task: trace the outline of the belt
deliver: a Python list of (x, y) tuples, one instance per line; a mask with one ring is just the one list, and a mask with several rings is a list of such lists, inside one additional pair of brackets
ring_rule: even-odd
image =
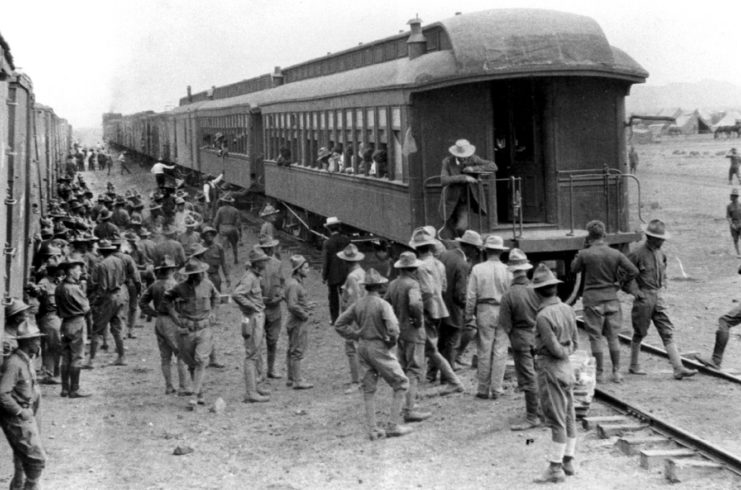
[(500, 305), (500, 302), (495, 299), (491, 298), (484, 298), (486, 299), (481, 299), (477, 300), (477, 304), (484, 304), (498, 306)]
[(180, 322), (182, 326), (190, 331), (197, 331), (205, 328), (211, 325), (209, 319), (198, 320), (194, 320), (186, 318), (181, 318)]

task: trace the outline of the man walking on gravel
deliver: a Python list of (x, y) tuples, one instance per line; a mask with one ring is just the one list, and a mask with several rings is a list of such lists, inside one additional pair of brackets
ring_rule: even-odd
[(633, 279), (638, 273), (638, 269), (619, 251), (610, 247), (605, 241), (605, 225), (600, 221), (594, 220), (587, 223), (588, 241), (590, 245), (579, 252), (571, 265), (572, 274), (581, 273), (584, 285), (583, 294), (584, 318), (589, 336), (592, 354), (596, 361), (597, 383), (604, 383), (604, 362), (601, 337), (606, 336), (612, 365), (612, 382), (622, 383), (623, 379), (620, 369), (620, 350), (618, 336), (622, 327), (622, 310), (616, 293), (621, 285)]
[(325, 227), (331, 235), (323, 244), (323, 262), (322, 277), (323, 281), (328, 287), (328, 297), (331, 322), (333, 325), (339, 314), (340, 308), (340, 288), (346, 279), (347, 273), (346, 263), (336, 255), (350, 244), (350, 239), (340, 232), (341, 222), (337, 217), (329, 217), (325, 223)]
[(726, 214), (726, 218), (729, 224), (732, 239), (735, 250), (737, 256), (741, 256), (738, 243), (741, 235), (741, 203), (739, 203), (739, 188), (735, 188), (731, 191), (730, 198), (731, 202), (727, 205)]
[(735, 175), (737, 180), (740, 185), (741, 183), (741, 155), (738, 154), (736, 148), (732, 148), (725, 156), (726, 158), (730, 159), (730, 163), (728, 177), (728, 184), (732, 185), (733, 176)]
[(304, 281), (308, 274), (309, 268), (308, 262), (302, 255), (293, 255), (290, 260), (292, 271), (292, 276), (287, 282), (285, 295), (288, 314), (286, 326), (289, 338), (287, 357), (288, 380), (287, 385), (299, 390), (313, 388), (313, 384), (306, 382), (302, 373), (302, 362), (308, 346), (308, 320), (314, 304), (308, 301)]

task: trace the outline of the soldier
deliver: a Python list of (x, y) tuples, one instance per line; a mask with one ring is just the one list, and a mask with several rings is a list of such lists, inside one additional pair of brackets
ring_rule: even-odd
[(584, 318), (589, 336), (592, 354), (596, 361), (597, 383), (604, 383), (604, 362), (601, 337), (606, 336), (612, 365), (612, 382), (622, 383), (623, 379), (620, 369), (620, 353), (618, 336), (622, 327), (622, 313), (617, 294), (620, 284), (630, 282), (638, 273), (636, 267), (620, 252), (610, 247), (605, 241), (605, 225), (601, 221), (593, 220), (586, 224), (589, 247), (579, 252), (571, 264), (572, 273), (582, 273)]
[(287, 360), (288, 378), (287, 385), (299, 390), (313, 388), (313, 384), (306, 382), (302, 374), (302, 361), (308, 346), (308, 334), (307, 323), (315, 304), (308, 301), (306, 290), (303, 283), (308, 274), (309, 268), (308, 262), (302, 255), (295, 255), (290, 258), (292, 274), (286, 285), (286, 292), (285, 292), (288, 317), (286, 325), (289, 338), (289, 344), (286, 358)]
[(153, 251), (153, 263), (161, 263), (164, 259), (165, 256), (170, 256), (180, 268), (186, 263), (185, 251), (179, 241), (174, 240), (178, 232), (173, 228), (166, 225), (162, 230), (162, 234), (164, 238), (161, 242), (156, 244)]
[(60, 329), (61, 337), (61, 369), (62, 397), (81, 398), (91, 396), (87, 393), (79, 389), (80, 371), (84, 354), (84, 331), (86, 327), (86, 318), (90, 311), (90, 305), (85, 291), (80, 283), (80, 279), (83, 273), (84, 261), (72, 258), (58, 265), (65, 274), (65, 279), (56, 287), (55, 294), (57, 312), (62, 321)]
[[(260, 278), (261, 287), (265, 306), (265, 341), (267, 345), (267, 378), (281, 379), (275, 368), (275, 362), (282, 321), (281, 303), (284, 298), (285, 281), (281, 272), (281, 261), (274, 256), (275, 247), (279, 246), (279, 241), (267, 235), (261, 235), (257, 246), (269, 257), (263, 273)], [(258, 360), (262, 367), (262, 354)]]
[(39, 354), (41, 333), (33, 322), (24, 322), (19, 326), (16, 336), (18, 347), (7, 361), (0, 383), (0, 407), (4, 415), (0, 420), (0, 424), (13, 451), (15, 472), (10, 484), (10, 489), (40, 489), (39, 482), (46, 461), (46, 455), (41, 443), (41, 438), (36, 416), (40, 403), (41, 392), (37, 383), (35, 370), (32, 359)]
[(126, 204), (126, 200), (122, 196), (118, 196), (114, 203), (114, 209), (112, 213), (111, 222), (120, 230), (126, 230), (129, 226), (130, 221), (130, 217), (128, 212), (125, 208)]
[(39, 382), (43, 384), (60, 384), (55, 378), (60, 375), (61, 342), (60, 331), (62, 321), (57, 312), (55, 292), (62, 279), (61, 272), (56, 264), (47, 264), (46, 269), (46, 276), (39, 281), (39, 304), (38, 323), (41, 330), (44, 334), (42, 356), (42, 369), (45, 375)]
[(138, 299), (142, 289), (142, 285), (141, 280), (136, 263), (130, 254), (121, 252), (121, 239), (117, 237), (112, 242), (117, 248), (113, 255), (121, 260), (124, 264), (125, 276), (125, 285), (127, 292), (124, 308), (124, 312), (126, 316), (127, 337), (134, 340), (136, 337), (133, 332), (135, 326), (138, 303)]
[(260, 217), (265, 220), (260, 229), (260, 235), (275, 236), (275, 228), (274, 224), (277, 217), (280, 212), (273, 206), (268, 202), (260, 213)]
[(731, 191), (730, 198), (731, 202), (727, 205), (726, 212), (726, 218), (729, 224), (730, 231), (736, 254), (738, 256), (740, 255), (738, 242), (741, 235), (741, 203), (739, 203), (739, 189), (735, 188)]
[[(365, 255), (359, 251), (355, 244), (350, 243), (341, 251), (335, 255), (347, 264), (345, 268), (347, 272), (345, 281), (341, 289), (341, 302), (340, 300), (341, 311), (345, 310), (359, 299), (365, 294), (365, 289), (361, 285), (365, 277), (365, 272), (360, 263), (364, 259)], [(360, 380), (360, 368), (357, 350), (357, 345), (355, 341), (350, 339), (345, 339), (345, 352), (349, 362), (351, 378), (351, 384), (345, 393), (349, 395), (358, 391)]]
[(563, 482), (566, 475), (574, 475), (573, 462), (576, 444), (576, 425), (573, 398), (573, 386), (575, 381), (569, 357), (577, 348), (576, 318), (572, 308), (561, 302), (557, 295), (557, 285), (561, 283), (545, 265), (541, 263), (533, 275), (532, 286), (541, 301), (536, 319), (535, 350), (540, 401), (546, 424), (551, 430), (551, 446), (549, 458), (550, 464), (542, 476), (536, 479), (536, 483)]
[(5, 320), (3, 340), (2, 364), (0, 364), (0, 371), (2, 371), (2, 367), (13, 352), (18, 346), (16, 341), (17, 331), (20, 325), (25, 322), (30, 312), (30, 305), (19, 299), (15, 298), (11, 298), (9, 302), (5, 306)]
[(417, 270), (417, 277), (420, 287), (425, 313), (424, 324), (426, 336), (425, 352), (428, 359), (441, 373), (442, 380), (448, 384), (439, 392), (443, 396), (454, 393), (464, 392), (463, 384), (454, 372), (451, 366), (437, 349), (439, 327), (441, 320), (449, 315), (442, 296), (447, 286), (446, 282), (445, 267), (441, 262), (434, 257), (433, 252), (437, 241), (425, 229), (417, 229), (413, 234), (409, 246), (415, 249), (422, 263)]
[(122, 259), (114, 255), (118, 249), (117, 245), (106, 239), (102, 239), (97, 248), (102, 258), (93, 271), (90, 278), (91, 302), (93, 309), (93, 333), (90, 344), (90, 354), (86, 369), (92, 369), (100, 336), (104, 334), (106, 327), (110, 322), (110, 330), (114, 340), (118, 357), (113, 364), (119, 366), (126, 366), (123, 338), (122, 334), (126, 324), (126, 313), (128, 306), (128, 291), (126, 283), (127, 275), (126, 266)]
[(185, 231), (179, 235), (178, 240), (181, 244), (183, 246), (184, 250), (188, 250), (193, 244), (200, 243), (201, 239), (200, 234), (195, 230), (198, 224), (192, 217), (188, 216), (185, 220)]
[(169, 315), (179, 329), (178, 346), (181, 357), (188, 367), (192, 377), (193, 391), (196, 395), (196, 399), (189, 400), (189, 405), (205, 404), (203, 393), (203, 380), (206, 366), (210, 354), (213, 349), (213, 332), (211, 318), (218, 302), (218, 294), (214, 286), (205, 276), (207, 265), (195, 260), (189, 260), (183, 269), (178, 273), (187, 276), (185, 280), (165, 292), (165, 304)]
[(339, 219), (335, 217), (331, 217), (326, 219), (325, 226), (331, 236), (323, 243), (323, 264), (322, 275), (323, 283), (327, 284), (328, 288), (328, 297), (331, 322), (333, 325), (339, 314), (340, 308), (340, 288), (346, 279), (347, 273), (345, 262), (338, 258), (337, 253), (343, 250), (350, 242), (349, 238), (341, 233), (341, 223)]
[(269, 258), (260, 248), (250, 250), (248, 266), (245, 273), (235, 287), (232, 297), (239, 307), (242, 314), (242, 335), (245, 347), (244, 374), (246, 393), (244, 403), (263, 402), (269, 401), (269, 391), (258, 386), (257, 375), (257, 361), (264, 334), (264, 327), (265, 321), (263, 295), (260, 285), (260, 277), (264, 271)]
[(235, 199), (228, 194), (221, 197), (220, 200), (223, 204), (216, 212), (214, 219), (214, 226), (222, 238), (222, 243), (229, 243), (232, 249), (234, 258), (234, 264), (238, 264), (238, 243), (241, 239), (241, 216), (238, 210), (233, 206)]
[(177, 285), (177, 281), (173, 278), (173, 273), (177, 267), (173, 259), (166, 256), (164, 261), (155, 268), (157, 279), (142, 295), (139, 303), (143, 312), (156, 318), (155, 325), (155, 332), (160, 353), (161, 367), (166, 386), (165, 394), (172, 394), (176, 391), (172, 383), (171, 368), (172, 357), (176, 358), (179, 387), (179, 396), (192, 396), (192, 392), (187, 386), (188, 382), (186, 372), (185, 364), (180, 356), (178, 343), (179, 329), (172, 317), (170, 317), (165, 300), (165, 293)]
[(674, 370), (674, 377), (679, 380), (695, 375), (698, 371), (685, 368), (673, 338), (674, 328), (666, 312), (666, 306), (663, 296), (663, 290), (666, 286), (666, 257), (661, 250), (662, 243), (670, 237), (665, 228), (665, 224), (659, 218), (650, 221), (644, 230), (646, 241), (628, 255), (628, 259), (635, 265), (639, 272), (635, 279), (628, 284), (625, 290), (634, 296), (634, 301), (631, 316), (634, 331), (631, 344), (631, 361), (628, 373), (636, 375), (646, 375), (639, 362), (640, 349), (643, 338), (647, 335), (649, 326), (652, 321), (658, 332)]
[(106, 239), (110, 240), (113, 236), (119, 234), (119, 230), (117, 226), (111, 223), (112, 213), (105, 208), (98, 217), (99, 224), (95, 228), (93, 234), (99, 239)]
[(527, 271), (533, 268), (522, 250), (515, 248), (510, 251), (507, 268), (512, 273), (513, 277), (509, 290), (502, 296), (499, 315), (499, 325), (508, 336), (511, 344), (519, 387), (525, 394), (526, 417), (524, 423), (512, 425), (511, 430), (515, 431), (531, 429), (540, 426), (540, 420), (538, 416), (538, 389), (535, 374), (533, 356), (536, 316), (540, 301), (527, 276)]
[[(401, 424), (402, 409), (409, 386), (409, 381), (402, 369), (393, 351), (400, 334), (398, 322), (391, 305), (380, 297), (379, 291), (389, 281), (371, 267), (366, 273), (363, 283), (366, 290), (366, 295), (353, 304), (339, 316), (335, 323), (335, 329), (342, 337), (357, 341), (360, 361), (365, 372), (362, 379), (364, 398), (366, 427), (371, 441), (386, 436), (390, 437), (407, 435), (412, 429)], [(385, 380), (393, 390), (393, 396), (389, 423), (386, 429), (378, 428), (376, 422), (375, 394), (379, 376)]]
[(503, 394), (503, 381), (506, 364), (508, 342), (507, 333), (499, 324), (500, 306), (502, 297), (507, 291), (512, 280), (512, 275), (500, 259), (501, 253), (508, 250), (501, 237), (489, 234), (484, 242), (483, 247), (486, 254), (486, 261), (475, 265), (471, 272), (467, 287), (465, 314), (466, 323), (476, 329), (477, 356), (478, 360), (477, 370), (478, 386), (476, 397), (482, 399), (496, 399)]
[(417, 422), (425, 420), (430, 417), (432, 413), (415, 410), (416, 397), (423, 373), (425, 350), (424, 308), (419, 285), (414, 276), (418, 267), (422, 265), (413, 252), (403, 252), (394, 264), (395, 268), (399, 270), (399, 275), (389, 285), (385, 298), (392, 306), (399, 322), (400, 334), (397, 351), (400, 364), (409, 381), (409, 387), (403, 412), (404, 422)]

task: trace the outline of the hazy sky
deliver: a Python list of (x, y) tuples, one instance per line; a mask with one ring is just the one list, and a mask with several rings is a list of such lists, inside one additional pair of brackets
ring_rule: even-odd
[(10, 45), (17, 66), (32, 77), (38, 102), (50, 105), (76, 127), (99, 126), (103, 111), (130, 113), (149, 109), (157, 111), (176, 105), (190, 83), (195, 92), (269, 72), (276, 66), (285, 66), (398, 33), (417, 12), (425, 24), (451, 17), (457, 10), (466, 13), (487, 9), (519, 7), (556, 9), (590, 16), (600, 24), (610, 43), (626, 51), (650, 73), (649, 84), (658, 85), (681, 81), (694, 82), (707, 78), (741, 84), (741, 64), (737, 60), (741, 6), (737, 2), (635, 1), (603, 2), (596, 0), (524, 0), (520, 1), (474, 0), (434, 0), (416, 1), (392, 0), (318, 1), (284, 0), (5, 0), (0, 10), (0, 31)]

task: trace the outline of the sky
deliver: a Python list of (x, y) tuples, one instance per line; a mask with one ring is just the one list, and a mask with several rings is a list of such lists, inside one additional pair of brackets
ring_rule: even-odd
[(144, 110), (162, 111), (176, 106), (190, 84), (196, 92), (271, 72), (275, 66), (286, 66), (395, 34), (408, 28), (407, 21), (418, 14), (424, 25), (455, 15), (496, 8), (542, 8), (588, 15), (599, 23), (611, 44), (625, 51), (651, 73), (647, 83), (656, 85), (712, 79), (741, 85), (741, 63), (737, 62), (740, 5), (730, 1), (689, 2), (656, 0), (608, 2), (592, 0), (455, 0), (408, 1), (404, 0), (125, 0), (7, 0), (0, 10), (0, 32), (9, 44), (17, 66), (32, 78), (37, 101), (50, 106), (75, 127), (100, 127), (102, 113), (110, 111), (127, 114)]

